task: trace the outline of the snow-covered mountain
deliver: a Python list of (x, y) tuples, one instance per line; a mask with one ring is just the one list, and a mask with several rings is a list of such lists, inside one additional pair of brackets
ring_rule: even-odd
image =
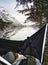
[(6, 8), (0, 6), (0, 19), (1, 17), (4, 21), (8, 22), (12, 22), (12, 25), (17, 26), (22, 26), (22, 24), (18, 21), (12, 16), (11, 16), (7, 10), (6, 9)]

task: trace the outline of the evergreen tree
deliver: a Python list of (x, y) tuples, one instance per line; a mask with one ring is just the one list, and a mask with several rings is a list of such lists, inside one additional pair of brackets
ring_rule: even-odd
[(0, 30), (3, 30), (11, 24), (11, 22), (7, 22), (2, 20), (1, 18), (0, 20)]
[[(28, 11), (30, 12), (24, 15), (28, 16), (27, 20), (25, 21), (29, 20), (33, 21), (34, 23), (34, 21), (40, 24), (47, 23), (48, 21), (48, 0), (16, 0), (18, 4), (18, 7), (21, 3), (24, 7), (24, 5), (27, 5), (27, 9), (21, 10), (19, 10), (19, 12), (23, 12), (23, 13)], [(29, 8), (28, 3), (30, 3), (33, 2), (35, 4)], [(19, 5), (19, 3), (20, 3), (20, 4)]]

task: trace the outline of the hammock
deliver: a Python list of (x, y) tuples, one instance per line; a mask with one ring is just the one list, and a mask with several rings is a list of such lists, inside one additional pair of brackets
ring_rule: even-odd
[(44, 26), (38, 31), (30, 37), (29, 37), (23, 41), (17, 41), (13, 40), (1, 39), (0, 37), (0, 56), (1, 56), (6, 53), (10, 51), (20, 53), (24, 55), (29, 55), (33, 56), (41, 61), (41, 57), (43, 44), (44, 37), (45, 29), (46, 25)]

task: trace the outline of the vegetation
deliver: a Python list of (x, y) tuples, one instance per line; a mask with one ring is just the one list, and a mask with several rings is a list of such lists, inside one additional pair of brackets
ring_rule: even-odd
[[(44, 22), (44, 24), (48, 22), (48, 0), (16, 0), (17, 2), (18, 7), (21, 3), (24, 7), (26, 4), (27, 8), (28, 9), (21, 10), (18, 12), (23, 12), (23, 13), (28, 11), (30, 12), (24, 15), (28, 16), (26, 21), (30, 20), (34, 22), (36, 22), (40, 24), (43, 24)], [(32, 4), (30, 8), (28, 5), (28, 3), (32, 3), (33, 1), (33, 7)]]
[(35, 62), (35, 58), (33, 56), (29, 56), (27, 57), (28, 59), (28, 65), (35, 65), (36, 63)]
[(48, 32), (47, 35), (45, 47), (44, 56), (44, 60), (43, 65), (48, 65)]
[(7, 22), (2, 20), (1, 18), (0, 20), (0, 30), (3, 30), (11, 24), (11, 22)]

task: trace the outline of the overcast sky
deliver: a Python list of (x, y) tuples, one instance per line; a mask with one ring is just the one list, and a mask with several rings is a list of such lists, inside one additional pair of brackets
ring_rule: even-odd
[[(23, 23), (25, 21), (26, 17), (24, 15), (17, 12), (16, 9), (14, 9), (16, 5), (16, 0), (0, 0), (0, 6), (2, 6), (7, 9), (12, 16), (16, 18), (19, 22)], [(21, 10), (21, 7), (20, 8)]]

